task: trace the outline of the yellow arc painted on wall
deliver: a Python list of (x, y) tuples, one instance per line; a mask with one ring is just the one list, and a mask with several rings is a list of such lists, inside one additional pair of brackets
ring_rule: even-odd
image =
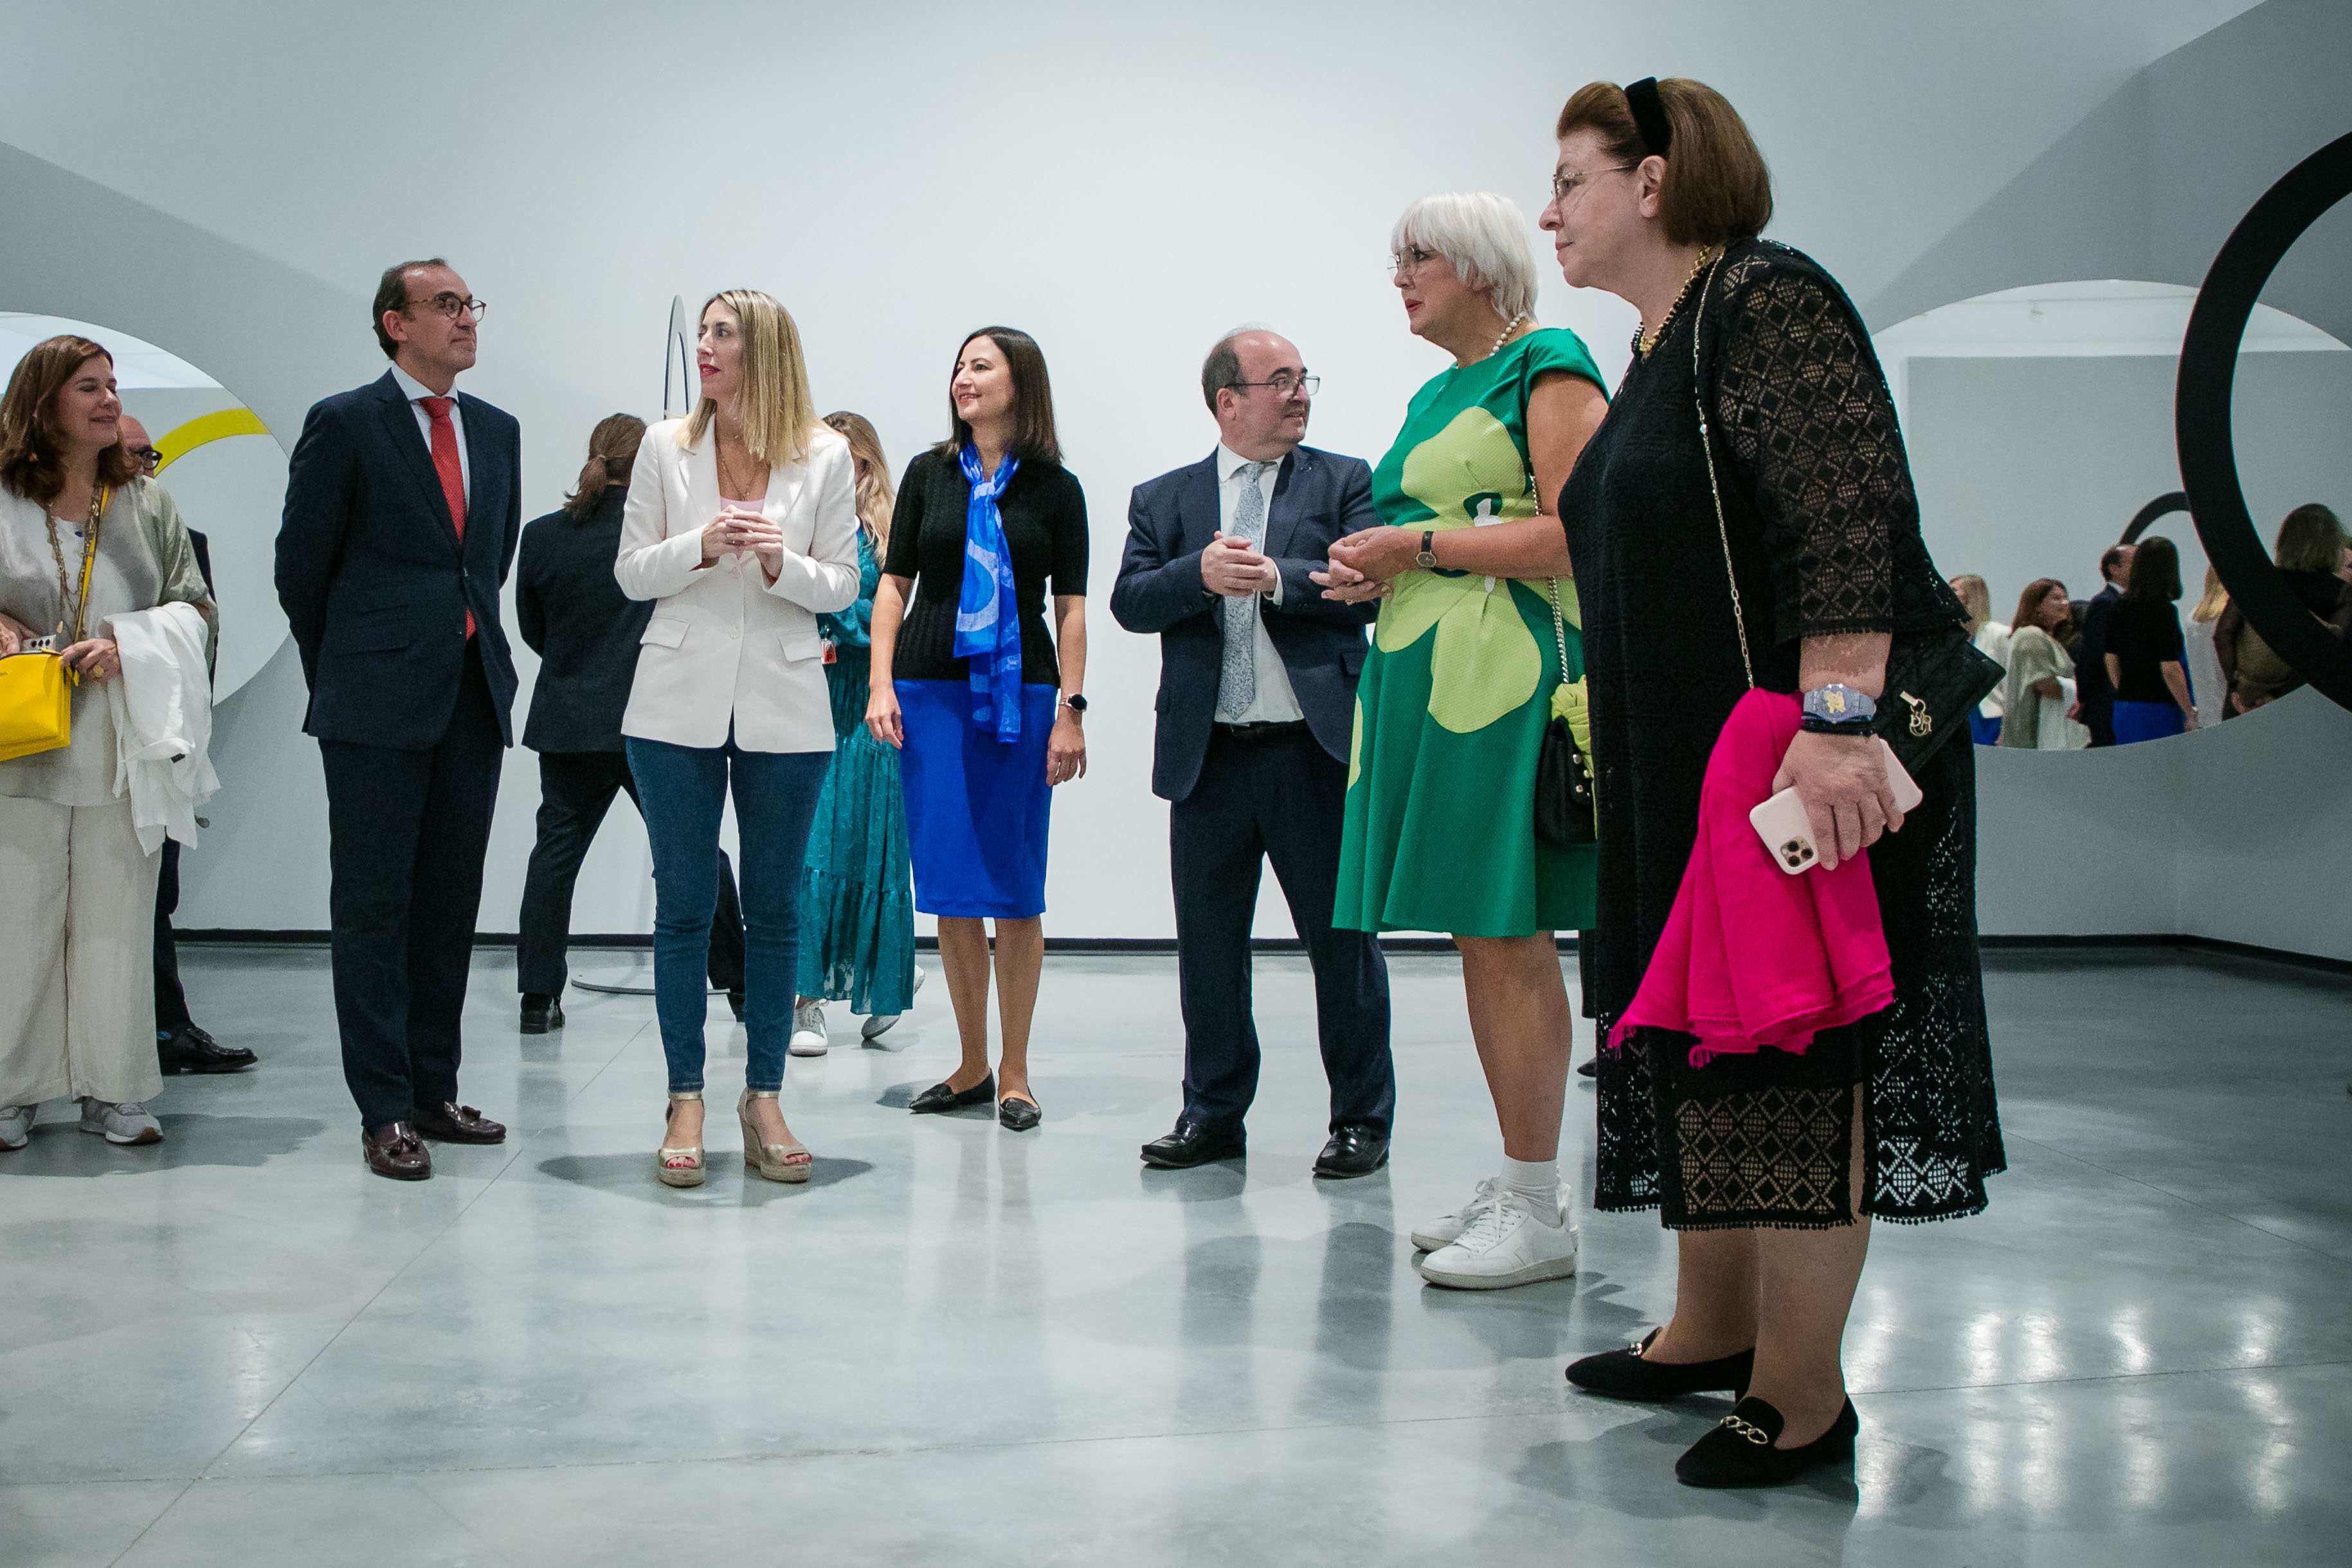
[(157, 440), (155, 445), (161, 455), (158, 473), (194, 449), (215, 441), (243, 434), (269, 434), (268, 427), (253, 411), (242, 407), (215, 411), (183, 423)]

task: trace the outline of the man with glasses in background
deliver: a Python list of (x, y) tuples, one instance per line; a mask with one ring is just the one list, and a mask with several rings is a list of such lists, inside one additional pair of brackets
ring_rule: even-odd
[[(167, 837), (162, 850), (153, 931), (154, 1014), (159, 1064), (163, 1074), (234, 1072), (255, 1064), (258, 1058), (249, 1049), (224, 1046), (192, 1020), (180, 976), (172, 919), (179, 899), (180, 842)], [(120, 421), (120, 439), (138, 476), (154, 479), (163, 457), (141, 422), (126, 413)], [(207, 538), (192, 528), (188, 531), (207, 591), (214, 591)]]
[(1318, 379), (1307, 373), (1297, 349), (1272, 331), (1240, 329), (1221, 340), (1203, 363), (1202, 392), (1221, 434), (1211, 456), (1137, 486), (1130, 504), (1130, 534), (1110, 604), (1125, 629), (1162, 638), (1153, 789), (1167, 800), (1186, 1058), (1182, 1108), (1172, 1133), (1142, 1146), (1145, 1165), (1179, 1169), (1245, 1155), (1244, 1120), (1256, 1090), (1261, 1055), (1251, 1009), (1251, 932), (1263, 862), (1271, 861), (1314, 971), (1320, 1049), (1330, 1092), (1329, 1138), (1313, 1167), (1321, 1177), (1361, 1176), (1385, 1163), (1394, 1097), (1387, 972), (1374, 936), (1331, 927), (1357, 681), (1378, 604), (1328, 601), (1307, 574), (1323, 570), (1332, 539), (1377, 522), (1366, 463), (1301, 444)]
[(378, 1176), (416, 1181), (433, 1174), (424, 1140), (499, 1144), (506, 1128), (457, 1101), (461, 1020), (492, 813), (518, 679), (499, 619), (499, 596), (520, 538), (519, 423), (509, 413), (454, 390), (457, 377), (475, 365), (481, 304), (443, 259), (388, 268), (373, 298), (373, 330), (392, 367), (381, 380), (313, 405), (291, 456), (275, 580), (310, 688), (305, 730), (319, 740), (329, 802), (332, 974), (346, 1080), (362, 1114), (363, 1157)]

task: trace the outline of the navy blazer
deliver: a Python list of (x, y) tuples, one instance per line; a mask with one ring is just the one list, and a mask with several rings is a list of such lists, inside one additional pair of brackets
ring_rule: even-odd
[(519, 423), (505, 412), (467, 394), (460, 408), (470, 474), (467, 528), (460, 544), (425, 438), (390, 371), (373, 384), (320, 401), (311, 408), (292, 455), (276, 559), (276, 584), (311, 692), (303, 728), (317, 738), (419, 751), (439, 744), (455, 707), (466, 659), (465, 617), (471, 611), (484, 670), (506, 742), (512, 745), (510, 712), (518, 681), (499, 616), (499, 592), (516, 555), (520, 534)]
[[(1110, 601), (1113, 616), (1129, 632), (1160, 634), (1162, 644), (1153, 782), (1154, 793), (1171, 801), (1183, 800), (1195, 786), (1211, 734), (1223, 664), (1225, 599), (1203, 589), (1200, 556), (1222, 524), (1214, 453), (1209, 458), (1143, 483), (1132, 491), (1129, 537)], [(1344, 762), (1349, 754), (1355, 687), (1368, 652), (1364, 627), (1377, 617), (1378, 601), (1349, 605), (1325, 599), (1307, 573), (1323, 570), (1331, 540), (1380, 522), (1370, 498), (1370, 470), (1362, 460), (1300, 445), (1282, 462), (1270, 502), (1263, 551), (1276, 561), (1283, 583), (1282, 602), (1259, 599), (1263, 621), (1310, 730), (1331, 757)]]
[(525, 525), (516, 579), (517, 630), (541, 660), (523, 734), (523, 745), (541, 753), (623, 752), (621, 723), (631, 692), (640, 643), (657, 601), (629, 600), (614, 578), (627, 485), (609, 484), (588, 516), (576, 519), (566, 511), (551, 513)]

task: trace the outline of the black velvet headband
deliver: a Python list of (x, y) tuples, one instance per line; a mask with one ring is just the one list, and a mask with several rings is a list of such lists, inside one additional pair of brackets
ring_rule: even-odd
[(1622, 89), (1634, 121), (1650, 154), (1664, 157), (1668, 153), (1672, 136), (1671, 124), (1664, 110), (1656, 78), (1653, 76), (1630, 84)]

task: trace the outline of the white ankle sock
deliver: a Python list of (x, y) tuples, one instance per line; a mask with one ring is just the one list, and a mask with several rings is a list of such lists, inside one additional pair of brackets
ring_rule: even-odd
[(1557, 1159), (1536, 1162), (1517, 1161), (1507, 1156), (1503, 1160), (1499, 1178), (1505, 1187), (1519, 1197), (1527, 1206), (1548, 1223), (1558, 1224), (1561, 1218), (1558, 1184)]

